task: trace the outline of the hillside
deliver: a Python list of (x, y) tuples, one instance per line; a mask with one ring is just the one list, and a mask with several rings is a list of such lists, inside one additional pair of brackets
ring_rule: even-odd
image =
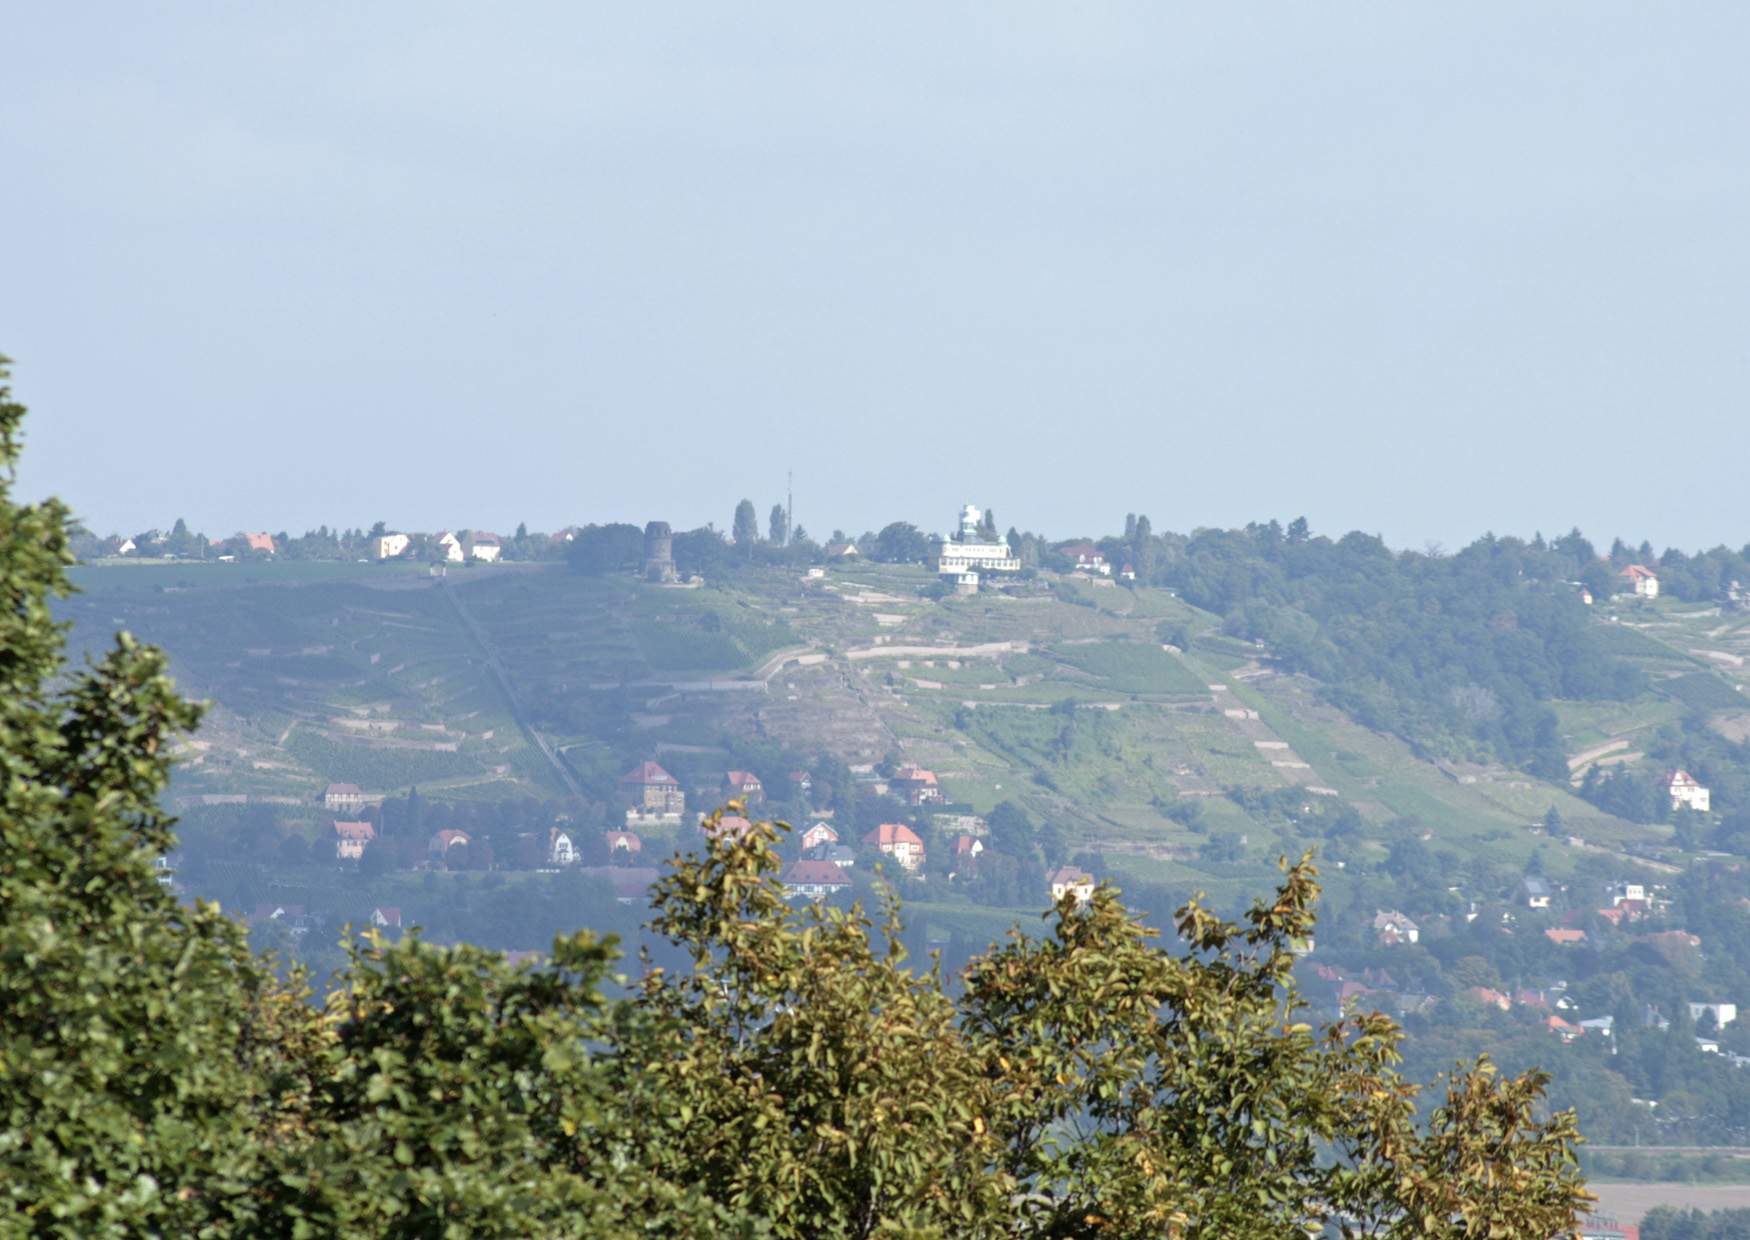
[[(1436, 761), (1337, 710), (1315, 680), (1282, 671), (1267, 645), (1222, 635), (1217, 619), (1164, 590), (1045, 578), (1030, 592), (928, 601), (922, 568), (864, 564), (811, 580), (790, 569), (749, 569), (721, 587), (686, 589), (575, 574), (559, 566), (495, 566), (434, 579), (415, 567), (286, 565), (81, 567), (81, 594), (65, 605), (77, 648), (89, 649), (120, 627), (167, 648), (182, 684), (214, 705), (179, 774), (175, 794), (184, 806), (245, 797), (307, 806), (329, 780), (448, 798), (612, 797), (615, 776), (652, 756), (681, 772), (722, 766), (727, 741), (761, 742), (863, 764), (894, 755), (936, 770), (948, 799), (982, 813), (1005, 799), (1023, 805), (1123, 876), (1221, 889), (1285, 851), (1332, 843), (1279, 792), (1302, 789), (1307, 807), (1353, 806), (1361, 827), (1342, 847), (1376, 860), (1396, 837), (1413, 830), (1435, 850), (1483, 845), (1501, 865), (1522, 864), (1538, 847), (1558, 873), (1571, 850), (1532, 829), (1551, 807), (1587, 849), (1623, 850), (1669, 843), (1670, 827), (1630, 823), (1577, 798), (1571, 785), (1484, 762)], [(1574, 773), (1634, 756), (1634, 738), (1689, 709), (1709, 709), (1727, 734), (1750, 726), (1750, 707), (1728, 677), (1750, 653), (1750, 621), (1724, 621), (1716, 610), (1671, 603), (1593, 619), (1611, 647), (1648, 672), (1647, 690), (1628, 702), (1556, 702)], [(1243, 835), (1242, 862), (1200, 860), (1208, 839)], [(1186, 650), (1162, 645), (1163, 633), (1190, 641)]]

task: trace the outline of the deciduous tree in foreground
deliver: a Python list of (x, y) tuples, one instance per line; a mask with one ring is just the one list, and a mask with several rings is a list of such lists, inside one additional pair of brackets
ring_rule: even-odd
[(1317, 1234), (1545, 1239), (1568, 1233), (1583, 1201), (1571, 1114), (1541, 1115), (1542, 1076), (1500, 1080), (1486, 1062), (1454, 1073), (1441, 1104), (1417, 1118), (1414, 1089), (1394, 1073), (1398, 1030), (1375, 1014), (1320, 1028), (1305, 1022), (1289, 978), (1293, 944), (1312, 931), (1317, 875), (1306, 859), (1238, 926), (1192, 904), (1179, 916), (1180, 953), (1168, 953), (1106, 887), (1085, 907), (1061, 904), (1043, 937), (1015, 937), (974, 962), (961, 987), (905, 961), (894, 904), (871, 913), (784, 901), (772, 823), (674, 862), (656, 892), (653, 928), (683, 950), (673, 970), (645, 963), (628, 999), (603, 997), (614, 948), (585, 932), (559, 939), (546, 966), (513, 968), (487, 950), (366, 940), (323, 1008), (279, 981), (214, 907), (185, 908), (153, 880), (151, 860), (172, 846), (171, 821), (159, 807), (174, 739), (198, 720), (167, 680), (162, 656), (121, 636), (104, 662), (67, 677), (48, 603), (68, 589), (65, 508), (15, 505), (8, 490), (22, 419), (0, 368), (0, 1195), (0, 1233), (47, 1235), (525, 1237), (1296, 1237)]

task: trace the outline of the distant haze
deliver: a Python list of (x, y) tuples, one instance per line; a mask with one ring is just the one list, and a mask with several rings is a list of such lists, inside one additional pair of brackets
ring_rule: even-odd
[(818, 537), (901, 519), (945, 529), (964, 500), (994, 506), (999, 522), (1066, 536), (1121, 529), (1125, 511), (1147, 512), (1158, 530), (1306, 514), (1321, 533), (1360, 527), (1402, 545), (1564, 528), (1686, 546), (1750, 541), (1743, 475), (1750, 458), (1750, 126), (1750, 5), (1589, 3), (1444, 6), (737, 6), (376, 4), (12, 6), (0, 79), (0, 342), (33, 415), (22, 490), (63, 495), (102, 532), (188, 521), (212, 534), (341, 525), (536, 527), (615, 519), (727, 524), (743, 494), (765, 515), (795, 469), (797, 520)]

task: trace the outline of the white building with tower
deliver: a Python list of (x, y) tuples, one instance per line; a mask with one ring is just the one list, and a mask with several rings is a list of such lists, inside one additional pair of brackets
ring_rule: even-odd
[(978, 507), (969, 504), (962, 507), (957, 534), (934, 538), (931, 545), (931, 569), (963, 593), (977, 592), (982, 574), (1018, 572), (1022, 565), (1006, 541), (999, 538), (987, 541), (981, 530), (984, 515)]

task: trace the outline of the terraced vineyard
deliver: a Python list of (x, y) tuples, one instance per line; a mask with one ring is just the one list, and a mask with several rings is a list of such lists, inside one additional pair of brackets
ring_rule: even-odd
[[(1327, 705), (1312, 682), (1273, 670), (1266, 649), (1221, 635), (1214, 619), (1165, 592), (1040, 581), (1030, 592), (929, 601), (923, 569), (861, 564), (811, 580), (786, 570), (749, 570), (726, 588), (655, 587), (626, 578), (588, 578), (555, 566), (500, 566), (454, 573), (442, 583), (421, 573), (354, 565), (233, 567), (81, 568), (82, 594), (66, 604), (78, 647), (95, 650), (119, 626), (168, 648), (182, 684), (214, 705), (180, 772), (174, 794), (183, 800), (252, 797), (307, 803), (332, 779), (390, 794), (416, 784), (428, 796), (611, 796), (618, 773), (645, 756), (708, 769), (736, 736), (867, 763), (895, 753), (935, 770), (949, 798), (978, 812), (1014, 799), (1105, 856), (1116, 870), (1152, 880), (1223, 883), (1236, 871), (1197, 860), (1212, 834), (1242, 835), (1250, 866), (1315, 842), (1289, 819), (1242, 808), (1240, 792), (1297, 789), (1360, 811), (1363, 856), (1409, 828), (1459, 848), (1485, 843), (1507, 861), (1542, 847), (1557, 871), (1568, 854), (1530, 829), (1552, 807), (1587, 848), (1621, 849), (1667, 837), (1670, 828), (1635, 826), (1601, 813), (1563, 787), (1503, 768), (1433, 763)], [(1750, 625), (1663, 604), (1597, 620), (1608, 643), (1647, 672), (1649, 692), (1629, 703), (1557, 704), (1566, 744), (1587, 763), (1634, 760), (1634, 737), (1697, 708), (1750, 728), (1750, 708), (1733, 675), (1750, 653)]]

